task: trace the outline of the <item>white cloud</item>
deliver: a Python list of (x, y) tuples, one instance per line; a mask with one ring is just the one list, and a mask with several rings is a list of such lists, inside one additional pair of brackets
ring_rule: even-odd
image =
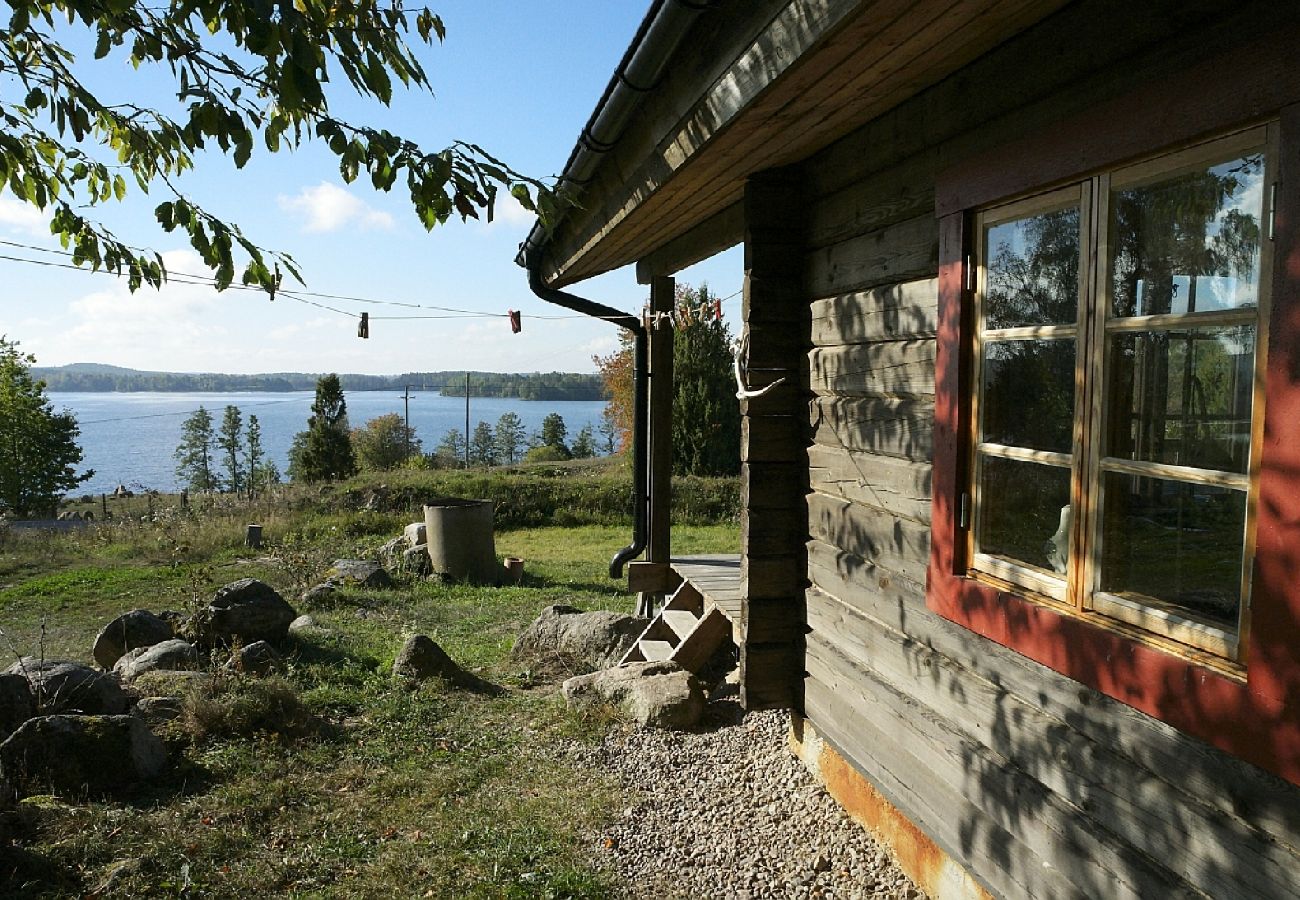
[(494, 224), (500, 223), (509, 226), (530, 226), (536, 219), (536, 214), (525, 209), (515, 197), (508, 193), (498, 193), (494, 210)]
[(38, 237), (49, 237), (48, 216), (36, 207), (7, 195), (0, 196), (0, 226), (11, 233), (16, 232)]
[(280, 210), (302, 217), (302, 230), (311, 233), (320, 233), (336, 231), (350, 225), (366, 229), (391, 229), (396, 224), (390, 214), (370, 206), (348, 191), (328, 182), (322, 182), (314, 187), (305, 187), (295, 196), (280, 195), (277, 199)]
[[(159, 291), (145, 286), (133, 293), (128, 290), (125, 279), (116, 279), (104, 288), (71, 301), (69, 310), (76, 323), (59, 337), (62, 357), (77, 361), (107, 361), (143, 368), (168, 368), (188, 372), (208, 367), (230, 335), (227, 328), (213, 320), (230, 299), (221, 297), (213, 288), (171, 281)], [(168, 272), (202, 274), (207, 271), (197, 254), (186, 249), (161, 254)]]

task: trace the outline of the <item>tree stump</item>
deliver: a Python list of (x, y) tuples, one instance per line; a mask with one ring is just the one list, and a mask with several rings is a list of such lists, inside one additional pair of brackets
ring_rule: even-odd
[(496, 558), (493, 525), (494, 506), (491, 500), (440, 499), (436, 504), (424, 506), (427, 548), (434, 574), (479, 584), (499, 584), (503, 570)]

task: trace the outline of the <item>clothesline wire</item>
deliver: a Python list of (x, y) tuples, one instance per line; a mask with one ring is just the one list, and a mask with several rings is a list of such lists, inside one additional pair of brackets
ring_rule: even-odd
[[(369, 316), (372, 321), (440, 320), (462, 318), (507, 318), (508, 313), (493, 313), (402, 301), (388, 300), (312, 291), (280, 288), (275, 294), (355, 319), (359, 314), (307, 299), (312, 298), (436, 311), (445, 315)], [(0, 254), (0, 260), (76, 271), (95, 272), (117, 276), (117, 273), (104, 269), (88, 269), (79, 265)], [(215, 287), (216, 278), (177, 271), (168, 271), (168, 280), (187, 285)], [(73, 256), (72, 252), (7, 240), (0, 238), (0, 245), (36, 252), (68, 257)], [(614, 319), (614, 316), (560, 315), (528, 314), (528, 319), (546, 321), (574, 320), (588, 318)], [(228, 289), (259, 292), (265, 292), (263, 288), (251, 285), (231, 284)], [(724, 304), (734, 300), (744, 292), (742, 288), (723, 298), (710, 298), (716, 302)]]

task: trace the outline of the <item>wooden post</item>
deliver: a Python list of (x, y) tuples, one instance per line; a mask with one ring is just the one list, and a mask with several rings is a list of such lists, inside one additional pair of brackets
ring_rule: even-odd
[(108, 518), (108, 511), (106, 499), (106, 495), (101, 492), (101, 509), (103, 517), (106, 521)]
[(783, 383), (763, 396), (742, 401), (742, 594), (741, 697), (745, 708), (802, 707), (803, 664), (805, 621), (808, 459), (807, 454), (807, 354), (811, 344), (811, 314), (802, 274), (806, 246), (801, 223), (806, 193), (796, 170), (773, 170), (750, 177), (745, 190), (745, 244), (744, 331), (748, 338), (749, 387), (757, 390), (783, 377)]
[[(671, 561), (671, 513), (673, 354), (674, 331), (670, 321), (651, 323), (649, 347), (649, 390), (648, 443), (649, 491), (648, 540), (647, 561), (666, 570)], [(651, 282), (651, 310), (655, 313), (671, 313), (675, 304), (675, 282), (673, 277), (655, 277)], [(638, 599), (638, 615), (653, 615), (662, 598), (662, 593), (641, 592)]]
[(246, 530), (246, 546), (253, 549), (260, 549), (262, 545), (262, 526), (258, 524), (248, 524)]

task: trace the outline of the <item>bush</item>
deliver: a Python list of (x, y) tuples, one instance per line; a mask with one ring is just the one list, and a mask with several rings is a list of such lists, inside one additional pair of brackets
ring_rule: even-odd
[(290, 737), (300, 737), (312, 731), (314, 719), (292, 685), (282, 678), (274, 677), (257, 679), (233, 676), (219, 676), (208, 684), (193, 690), (184, 697), (182, 714), (179, 723), (183, 732), (197, 744), (211, 738), (248, 737), (258, 733), (274, 733)]
[[(423, 504), (444, 496), (493, 500), (495, 507), (495, 525), (499, 530), (550, 525), (630, 524), (632, 515), (632, 479), (625, 472), (577, 473), (558, 467), (537, 470), (492, 472), (440, 470), (431, 472), (387, 473), (385, 491), (376, 491), (354, 482), (340, 499), (346, 508), (354, 508), (374, 493), (382, 510), (420, 517)], [(739, 513), (740, 491), (738, 478), (676, 477), (673, 483), (674, 521), (680, 524), (711, 524), (737, 521)]]
[(562, 448), (554, 445), (542, 445), (528, 450), (524, 457), (524, 462), (530, 463), (549, 462), (557, 462), (566, 460), (571, 457), (564, 452)]

